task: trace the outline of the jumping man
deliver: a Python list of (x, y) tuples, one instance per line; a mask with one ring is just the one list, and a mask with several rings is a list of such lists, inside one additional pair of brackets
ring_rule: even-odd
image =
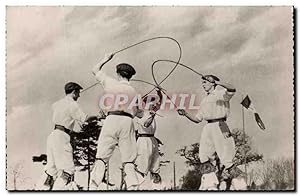
[[(140, 174), (136, 172), (134, 162), (136, 158), (137, 154), (136, 142), (133, 125), (133, 118), (136, 112), (126, 104), (121, 104), (116, 108), (114, 107), (108, 110), (108, 115), (104, 121), (100, 136), (98, 140), (98, 144), (95, 164), (91, 174), (91, 189), (97, 190), (103, 180), (107, 163), (112, 155), (117, 144), (120, 150), (122, 163), (124, 164), (125, 179), (129, 191), (137, 189), (140, 183), (139, 178), (141, 178)], [(103, 65), (105, 64), (113, 58), (113, 54), (104, 56), (104, 59), (93, 68), (93, 72), (96, 78), (103, 86), (105, 93), (115, 95), (125, 95), (130, 99), (136, 96), (136, 92), (129, 82), (131, 78), (136, 72), (134, 68), (129, 64), (123, 63), (116, 66), (116, 70), (118, 79), (110, 78), (102, 69)]]
[(213, 75), (207, 75), (203, 77), (202, 85), (207, 95), (202, 101), (200, 105), (200, 109), (196, 116), (194, 116), (181, 109), (178, 110), (179, 115), (185, 116), (193, 122), (198, 123), (204, 120), (208, 122), (204, 127), (201, 136), (199, 150), (199, 155), (202, 171), (204, 173), (202, 177), (200, 189), (203, 190), (216, 190), (219, 183), (215, 173), (215, 168), (209, 160), (214, 158), (214, 153), (216, 152), (222, 165), (224, 165), (224, 172), (229, 173), (234, 173), (233, 171), (237, 169), (232, 162), (235, 155), (235, 146), (233, 138), (226, 122), (230, 111), (230, 106), (229, 102), (233, 95), (235, 94), (236, 90), (232, 85), (223, 83), (220, 82), (219, 78)]

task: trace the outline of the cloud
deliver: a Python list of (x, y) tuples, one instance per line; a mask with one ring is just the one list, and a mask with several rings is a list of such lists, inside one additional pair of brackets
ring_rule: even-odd
[(267, 11), (272, 7), (264, 7), (254, 6), (252, 7), (240, 7), (238, 12), (237, 21), (244, 23), (248, 22), (254, 18), (258, 17), (262, 14)]

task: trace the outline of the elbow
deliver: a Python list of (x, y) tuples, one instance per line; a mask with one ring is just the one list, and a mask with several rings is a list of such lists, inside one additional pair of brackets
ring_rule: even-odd
[(228, 89), (228, 93), (229, 92), (235, 93), (236, 91), (236, 89), (235, 88), (232, 88)]
[(149, 123), (144, 123), (144, 127), (148, 128), (150, 125)]
[(236, 89), (233, 85), (229, 84), (228, 87), (230, 87), (226, 89), (230, 92), (236, 92)]
[(95, 76), (96, 74), (97, 73), (99, 69), (95, 67), (92, 69), (92, 72)]
[(198, 121), (195, 121), (196, 124), (198, 124), (202, 121), (196, 120)]

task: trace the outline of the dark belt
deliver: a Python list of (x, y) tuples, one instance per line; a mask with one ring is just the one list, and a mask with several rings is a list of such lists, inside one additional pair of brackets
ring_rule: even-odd
[(154, 137), (154, 139), (157, 141), (158, 145), (163, 145), (163, 144), (159, 139), (153, 136), (155, 135), (153, 134), (137, 134), (137, 139), (141, 137), (150, 137)]
[(211, 123), (218, 122), (219, 127), (222, 133), (222, 134), (227, 133), (228, 137), (227, 135), (225, 138), (232, 136), (229, 128), (226, 122), (226, 118), (221, 118), (219, 119), (207, 120), (208, 123)]
[(207, 120), (207, 123), (222, 122), (225, 122), (226, 121), (226, 117), (222, 118), (209, 120)]
[(58, 125), (56, 123), (54, 129), (57, 129), (62, 131), (68, 134), (69, 136), (71, 132), (72, 131), (68, 129), (61, 125)]
[(126, 116), (132, 118), (133, 118), (133, 115), (129, 113), (122, 111), (112, 111), (108, 112), (108, 115), (115, 115)]
[(138, 134), (138, 137), (154, 137), (154, 134)]

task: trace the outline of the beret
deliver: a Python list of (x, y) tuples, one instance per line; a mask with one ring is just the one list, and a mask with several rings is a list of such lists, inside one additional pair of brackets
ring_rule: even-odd
[(117, 73), (124, 72), (125, 72), (131, 76), (135, 75), (136, 73), (135, 69), (129, 64), (124, 63), (120, 63), (122, 64), (118, 64), (116, 67), (117, 71)]
[(65, 86), (65, 90), (66, 92), (70, 92), (74, 90), (79, 90), (83, 89), (80, 85), (74, 82), (68, 82)]
[(203, 78), (201, 79), (206, 80), (213, 83), (216, 81), (220, 81), (221, 80), (217, 77), (213, 75), (205, 75), (201, 77)]

